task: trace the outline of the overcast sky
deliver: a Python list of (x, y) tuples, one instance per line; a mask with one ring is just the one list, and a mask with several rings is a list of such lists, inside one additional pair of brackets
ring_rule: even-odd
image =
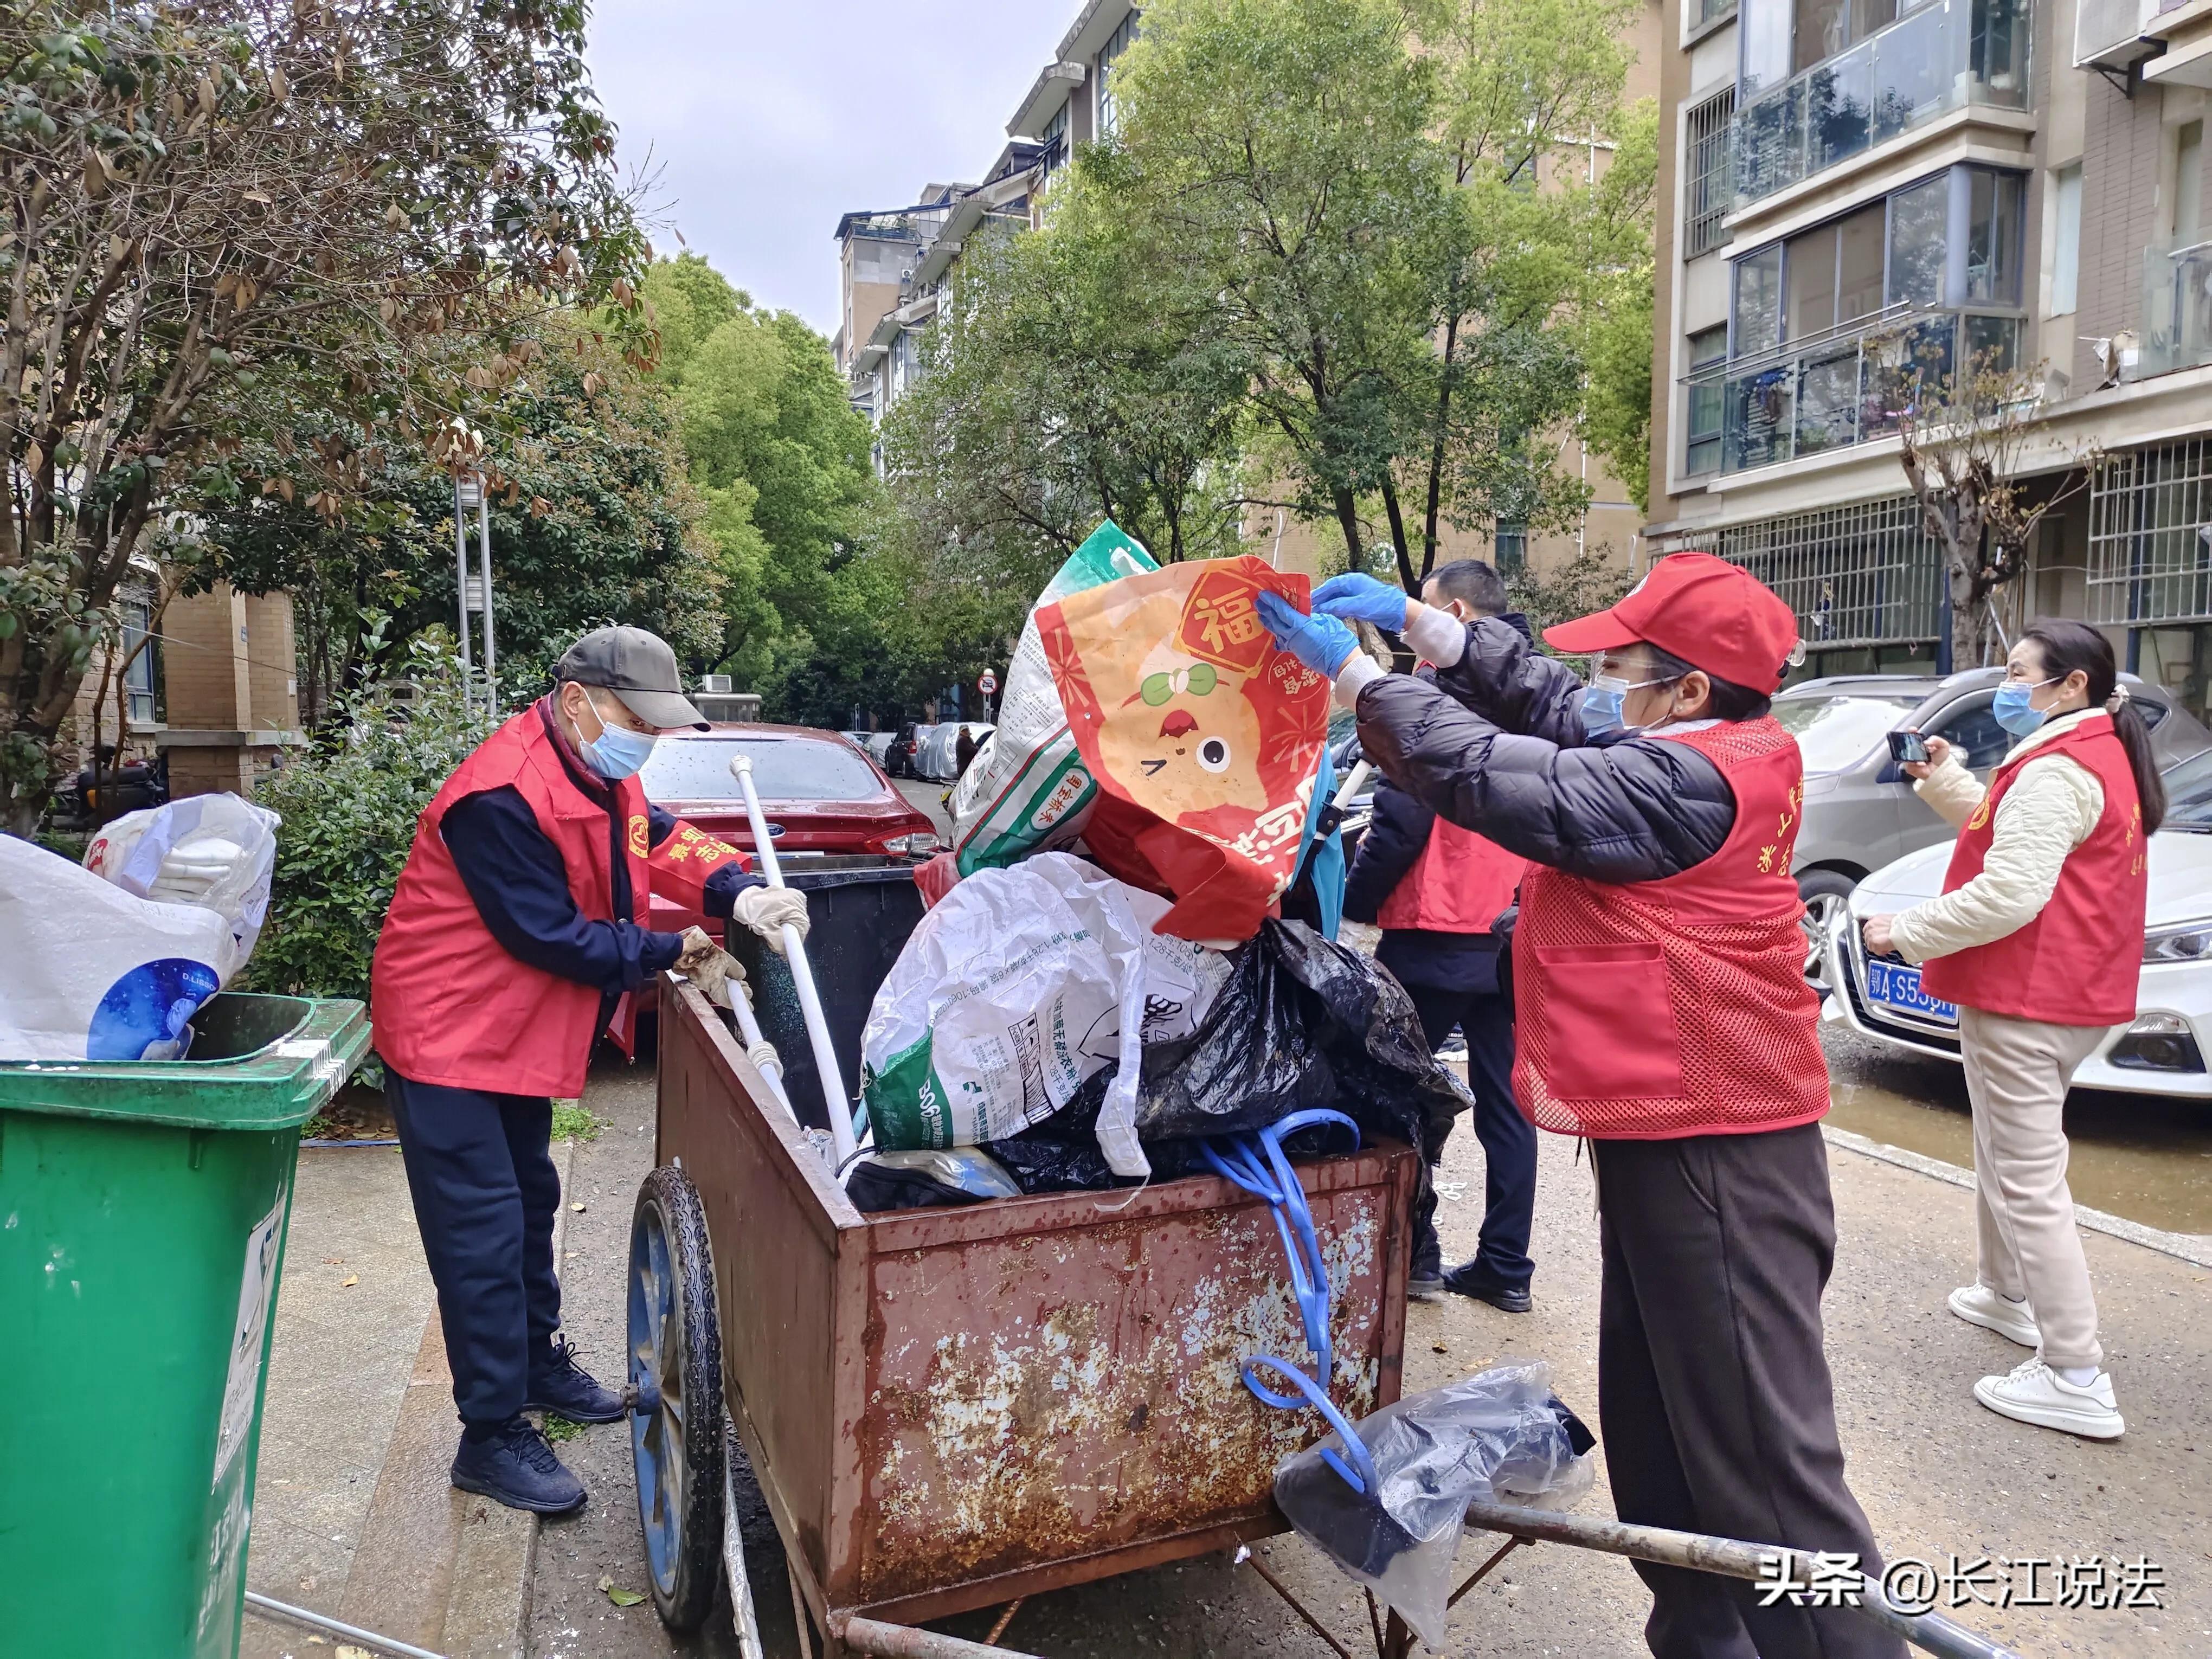
[[(658, 207), (696, 251), (761, 303), (796, 311), (827, 336), (837, 324), (838, 279), (832, 234), (842, 212), (906, 205), (925, 183), (978, 180), (1006, 142), (1004, 125), (1080, 7), (1077, 0), (602, 0), (591, 23), (591, 54), (598, 92), (619, 131), (624, 165), (659, 168)], [(656, 233), (656, 247), (673, 252), (672, 239)]]

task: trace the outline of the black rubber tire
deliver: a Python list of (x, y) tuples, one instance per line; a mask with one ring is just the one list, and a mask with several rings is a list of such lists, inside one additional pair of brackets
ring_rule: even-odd
[[(1819, 956), (1825, 940), (1825, 928), (1833, 904), (1847, 904), (1860, 879), (1846, 872), (1832, 868), (1809, 870), (1796, 878), (1801, 899), (1808, 906), (1804, 925), (1807, 939), (1806, 977), (1818, 985), (1816, 973)], [(1823, 990), (1834, 988), (1820, 985)]]
[[(704, 1214), (696, 1189), (682, 1169), (654, 1169), (641, 1184), (634, 1212), (629, 1285), (630, 1348), (629, 1382), (658, 1391), (658, 1410), (633, 1413), (631, 1420), (641, 1528), (645, 1535), (648, 1583), (660, 1621), (672, 1631), (686, 1633), (700, 1627), (712, 1608), (722, 1569), (725, 1445), (719, 1330), (710, 1250)], [(665, 1261), (666, 1297), (659, 1295)]]

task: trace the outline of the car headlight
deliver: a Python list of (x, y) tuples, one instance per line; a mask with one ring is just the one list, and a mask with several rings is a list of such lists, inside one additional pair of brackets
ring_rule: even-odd
[(2212, 918), (2202, 918), (2147, 931), (2142, 961), (2147, 964), (2212, 961)]

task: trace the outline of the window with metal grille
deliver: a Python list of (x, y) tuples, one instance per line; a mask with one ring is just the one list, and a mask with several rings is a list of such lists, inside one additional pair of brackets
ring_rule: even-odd
[(2212, 441), (2198, 439), (2110, 456), (2092, 478), (2087, 589), (2091, 622), (2119, 624), (2212, 620)]
[(1938, 550), (1912, 497), (1902, 495), (1726, 528), (1668, 550), (1675, 552), (1693, 546), (1741, 564), (1782, 597), (1798, 617), (1801, 635), (1809, 650), (1936, 640), (1940, 617)]
[(1688, 383), (1684, 471), (1692, 477), (1717, 471), (1721, 465), (1723, 442), (1723, 384), (1717, 369), (1702, 379), (1694, 374), (1698, 369), (1723, 363), (1727, 356), (1727, 326), (1723, 325), (1691, 335), (1688, 339), (1688, 365), (1692, 373)]
[(1731, 136), (1736, 90), (1732, 84), (1691, 109), (1686, 117), (1686, 152), (1688, 161), (1685, 200), (1684, 258), (1695, 258), (1729, 240), (1723, 222), (1733, 205), (1734, 187), (1731, 161)]

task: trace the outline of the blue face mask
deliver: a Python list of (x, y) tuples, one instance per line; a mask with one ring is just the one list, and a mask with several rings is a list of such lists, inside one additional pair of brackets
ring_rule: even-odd
[(2049, 711), (2035, 709), (2030, 701), (2033, 690), (2053, 683), (2053, 678), (2034, 683), (2008, 682), (2000, 687), (1993, 698), (1992, 716), (2003, 729), (2017, 738), (2030, 735), (2049, 719)]
[(600, 737), (588, 742), (578, 737), (578, 750), (592, 772), (611, 781), (629, 777), (638, 772), (653, 750), (655, 736), (635, 732), (610, 722), (587, 690), (586, 697), (603, 724)]
[(1663, 683), (1656, 678), (1632, 684), (1613, 676), (1600, 675), (1595, 678), (1584, 694), (1579, 708), (1586, 734), (1597, 735), (1624, 728), (1624, 701), (1628, 691)]

